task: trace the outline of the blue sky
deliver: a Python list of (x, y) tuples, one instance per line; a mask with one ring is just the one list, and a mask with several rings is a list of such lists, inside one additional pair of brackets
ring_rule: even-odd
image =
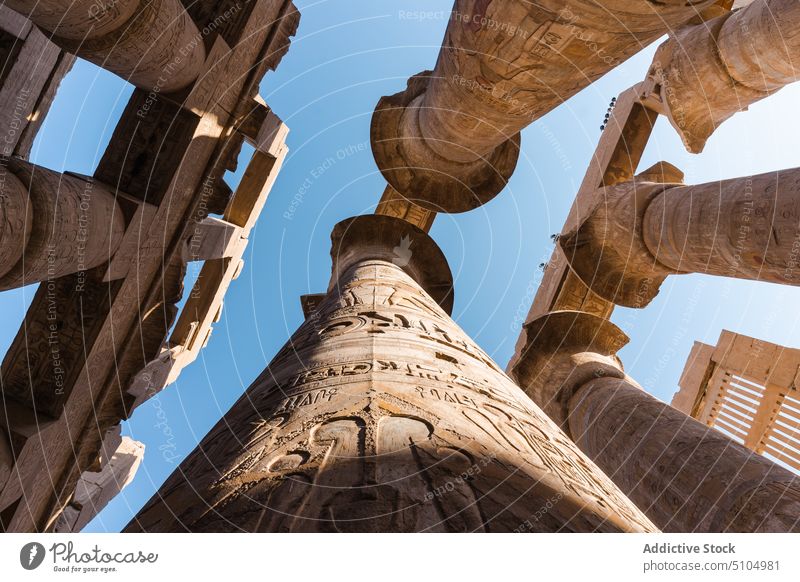
[[(221, 319), (200, 358), (172, 385), (137, 410), (122, 432), (145, 443), (148, 452), (134, 481), (84, 531), (119, 531), (260, 372), (302, 320), (299, 295), (325, 291), (330, 274), (329, 237), (333, 225), (344, 218), (373, 211), (385, 185), (368, 148), (370, 117), (379, 97), (403, 90), (408, 76), (434, 66), (453, 0), (295, 1), (303, 15), (297, 37), (278, 70), (265, 76), (260, 93), (290, 128), (290, 154), (252, 236), (243, 273), (229, 289)], [(598, 140), (602, 120), (611, 98), (643, 78), (656, 46), (647, 49), (525, 130), (520, 163), (507, 189), (485, 206), (466, 214), (438, 216), (431, 233), (447, 256), (456, 279), (454, 319), (503, 366), (507, 363), (541, 275), (538, 265), (550, 258), (551, 234), (559, 232)], [(693, 340), (715, 343), (722, 328), (799, 348), (800, 288), (692, 275), (669, 278), (657, 299), (644, 310), (617, 309), (613, 320), (631, 336), (631, 344), (620, 352), (628, 372), (657, 397), (670, 401)], [(800, 86), (791, 86), (726, 123), (711, 139), (701, 155), (688, 155), (665, 120), (660, 120), (640, 168), (664, 159), (684, 170), (688, 184), (800, 166), (800, 117), (795, 115)], [(33, 150), (32, 160), (50, 168), (92, 174), (132, 89), (123, 80), (81, 61), (65, 80)], [(0, 350), (5, 351), (17, 330), (34, 288), (0, 293)], [(446, 14), (423, 20), (406, 16), (414, 10)], [(234, 187), (240, 176), (231, 175), (228, 180)], [(241, 171), (251, 150), (244, 151)]]

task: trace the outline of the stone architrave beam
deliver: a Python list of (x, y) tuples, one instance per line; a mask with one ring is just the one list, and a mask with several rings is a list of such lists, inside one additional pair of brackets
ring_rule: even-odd
[(387, 185), (375, 210), (375, 214), (390, 216), (403, 219), (424, 231), (429, 232), (436, 217), (436, 212), (421, 207), (401, 195), (391, 186)]
[(661, 36), (697, 16), (715, 0), (690, 3), (674, 0), (656, 3), (631, 0), (563, 0), (487, 2), (483, 0), (456, 0), (435, 69), (411, 78), (406, 91), (380, 100), (372, 120), (371, 139), (376, 162), (384, 176), (396, 191), (419, 205), (437, 212), (461, 212), (473, 209), (493, 198), (505, 185), (515, 167), (519, 153), (519, 131)]
[(608, 188), (586, 220), (576, 229), (560, 237), (559, 243), (574, 271), (591, 290), (608, 301), (631, 307), (644, 307), (656, 296), (660, 285), (670, 273), (700, 273), (794, 285), (800, 284), (797, 268), (800, 263), (800, 168), (691, 186), (679, 185), (681, 174), (674, 170), (674, 184), (661, 184), (649, 181), (646, 173), (629, 182)]
[(113, 447), (105, 447), (108, 436), (104, 442), (100, 471), (85, 471), (79, 480), (72, 500), (59, 517), (54, 528), (55, 533), (75, 533), (80, 531), (118, 494), (133, 480), (143, 459), (145, 448), (144, 444), (127, 437), (119, 437)]
[(147, 90), (169, 93), (186, 87), (194, 81), (202, 71), (206, 55), (203, 37), (179, 0), (6, 0), (6, 5), (27, 17), (40, 28), (51, 35), (50, 40), (63, 49), (117, 74), (137, 86)]
[(71, 174), (62, 174), (19, 159), (11, 159), (8, 166), (0, 166), (0, 194), (4, 198), (0, 209), (0, 291), (56, 278), (82, 271), (87, 271), (110, 260), (122, 242), (126, 226), (125, 217), (113, 191), (100, 182), (84, 179)]
[(680, 31), (660, 47), (654, 59), (653, 74), (658, 82), (665, 113), (691, 153), (703, 151), (707, 139), (728, 118), (785, 86), (800, 79), (800, 3), (795, 0), (756, 0), (739, 10), (727, 13), (708, 22)]
[(625, 374), (615, 354), (628, 341), (623, 332), (604, 318), (585, 313), (563, 311), (546, 314), (526, 325), (528, 343), (513, 371), (513, 376), (532, 399), (562, 425), (575, 442), (660, 529), (670, 532), (800, 532), (800, 477), (743, 447), (720, 432), (706, 426), (652, 397)]
[(443, 253), (424, 231), (399, 218), (371, 214), (337, 224), (332, 235), (333, 272), (327, 296), (311, 318), (307, 319), (259, 377), (129, 525), (126, 531), (164, 532), (173, 531), (367, 531), (654, 531), (653, 526), (522, 392), (448, 316), (452, 306), (452, 277)]
[(193, 234), (185, 243), (184, 260), (205, 260), (197, 280), (176, 322), (169, 338), (158, 354), (133, 380), (127, 391), (134, 399), (128, 410), (129, 414), (138, 406), (176, 380), (183, 369), (194, 361), (209, 341), (214, 325), (221, 317), (225, 295), (231, 283), (243, 269), (243, 256), (249, 240), (249, 235), (265, 204), (288, 153), (285, 139), (289, 130), (271, 111), (263, 122), (265, 126), (279, 128), (270, 133), (272, 141), (263, 140), (261, 149), (256, 150), (221, 220), (213, 219), (215, 235), (208, 238), (206, 228), (209, 217), (198, 223)]

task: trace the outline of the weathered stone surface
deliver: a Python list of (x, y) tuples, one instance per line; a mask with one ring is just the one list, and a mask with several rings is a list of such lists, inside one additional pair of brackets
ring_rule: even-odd
[[(135, 235), (136, 245), (127, 248), (125, 256), (136, 258), (125, 265), (105, 265), (87, 273), (59, 278), (52, 287), (42, 284), (2, 367), (4, 386), (14, 396), (0, 400), (0, 425), (11, 441), (14, 465), (10, 477), (0, 492), (0, 529), (15, 531), (50, 531), (61, 512), (71, 500), (81, 474), (93, 469), (104, 432), (126, 418), (133, 398), (127, 391), (147, 365), (157, 357), (173, 323), (185, 273), (182, 249), (195, 224), (193, 218), (203, 219), (211, 208), (218, 208), (224, 196), (208, 195), (209, 185), (215, 189), (237, 153), (243, 137), (235, 129), (250, 110), (264, 73), (278, 64), (287, 49), (300, 17), (290, 0), (255, 0), (247, 3), (248, 16), (225, 31), (241, 39), (230, 48), (219, 35), (207, 38), (214, 51), (203, 66), (202, 82), (179, 94), (137, 92), (133, 109), (127, 109), (109, 148), (116, 156), (105, 157), (95, 178), (118, 187), (124, 182), (144, 187), (135, 189), (123, 204), (136, 206), (128, 232)], [(251, 227), (259, 212), (231, 202), (224, 210), (235, 208)], [(221, 294), (206, 288), (202, 294), (213, 296), (212, 311), (201, 315), (213, 319), (221, 303)], [(50, 334), (55, 331), (60, 358), (54, 363)], [(50, 328), (48, 307), (56, 305), (55, 330)], [(20, 17), (21, 26), (45, 38), (38, 29)], [(3, 110), (13, 121), (20, 116), (18, 107)], [(266, 147), (270, 135), (259, 133), (257, 147)], [(161, 107), (161, 118), (153, 109), (166, 102), (183, 109)], [(138, 121), (143, 126), (141, 134), (130, 130)], [(168, 163), (153, 164), (153, 155)], [(75, 293), (76, 286), (83, 284), (85, 292)], [(263, 201), (263, 197), (254, 196), (247, 201)], [(29, 77), (19, 76), (14, 87)], [(147, 180), (158, 185), (149, 190)], [(272, 173), (262, 178), (275, 179)]]
[(425, 209), (399, 194), (393, 187), (388, 184), (375, 210), (375, 214), (390, 216), (402, 219), (416, 226), (425, 232), (429, 232), (432, 226), (436, 216), (436, 212)]
[[(572, 231), (586, 219), (608, 188), (634, 178), (659, 114), (650, 107), (654, 84), (649, 78), (625, 90), (609, 104), (608, 119), (605, 123), (596, 149), (592, 157), (562, 230), (563, 234)], [(529, 322), (550, 312), (564, 310), (581, 311), (609, 319), (615, 307), (613, 303), (593, 292), (571, 268), (560, 245), (556, 245), (549, 260), (544, 265), (542, 278), (525, 321)], [(509, 370), (513, 369), (520, 357), (526, 342), (526, 334), (521, 332), (515, 347), (515, 352), (508, 365)], [(665, 173), (650, 179), (659, 182), (667, 182), (666, 164), (659, 166)]]
[(3, 488), (11, 473), (14, 462), (11, 444), (5, 432), (0, 430), (0, 489)]
[(142, 0), (73, 0), (66, 2), (59, 0), (40, 0), (33, 2), (26, 0), (7, 0), (6, 5), (29, 18), (36, 24), (45, 30), (58, 33), (62, 37), (77, 40), (102, 36), (118, 29), (135, 14)]
[(575, 442), (637, 505), (661, 530), (674, 532), (771, 531), (797, 531), (800, 527), (800, 478), (764, 458), (754, 455), (720, 432), (714, 431), (652, 397), (625, 374), (615, 353), (627, 342), (627, 336), (612, 323), (600, 317), (578, 312), (556, 312), (538, 318), (526, 326), (527, 344), (513, 372), (526, 393), (556, 421), (560, 423)]
[(800, 168), (692, 186), (668, 188), (648, 206), (643, 225), (644, 242), (658, 262), (675, 271), (693, 272), (795, 285), (800, 284), (797, 268), (800, 263)]
[(680, 31), (660, 47), (653, 64), (654, 73), (661, 85), (661, 93), (667, 117), (681, 136), (688, 150), (694, 153), (702, 151), (708, 138), (727, 118), (800, 78), (800, 4), (795, 0), (756, 0), (738, 11), (727, 13), (709, 22)]
[[(371, 126), (372, 150), (380, 169), (392, 188), (417, 205), (434, 212), (464, 212), (478, 207), (489, 201), (503, 189), (515, 169), (520, 149), (520, 134), (505, 138), (485, 156), (476, 155), (473, 160), (466, 162), (444, 158), (435, 154), (429, 147), (414, 104), (424, 96), (431, 71), (425, 71), (409, 79), (407, 90), (395, 95), (382, 98), (376, 107)], [(451, 146), (458, 150), (461, 146), (457, 142)]]
[[(262, 210), (289, 150), (284, 141), (289, 130), (278, 120), (281, 129), (272, 133), (272, 143), (263, 142), (265, 151), (255, 152), (229, 204), (223, 210), (223, 220), (215, 219), (217, 232), (216, 243), (210, 245), (203, 227), (209, 223), (204, 211), (195, 216), (195, 227), (185, 244), (182, 260), (206, 260), (167, 341), (161, 347), (157, 356), (134, 377), (126, 392), (134, 399), (127, 408), (129, 414), (137, 407), (175, 381), (183, 369), (194, 361), (209, 341), (215, 324), (221, 317), (225, 295), (231, 282), (239, 275), (243, 266), (243, 255), (248, 243), (249, 234)], [(274, 122), (264, 118), (264, 125), (272, 127)], [(204, 190), (211, 188), (213, 184), (205, 184)], [(276, 117), (271, 113), (266, 117)], [(164, 331), (171, 327), (166, 325)], [(209, 253), (209, 245), (213, 251)]]
[[(43, 416), (43, 420), (57, 418), (69, 397), (82, 365), (86, 362), (85, 346), (94, 341), (105, 318), (109, 315), (110, 305), (118, 289), (118, 285), (99, 282), (100, 273), (96, 270), (78, 273), (46, 281), (37, 288), (25, 318), (2, 362), (0, 369), (3, 398), (16, 401)], [(0, 422), (9, 422), (13, 425), (18, 420), (13, 416)]]
[(127, 531), (551, 531), (653, 531), (653, 527), (521, 392), (487, 355), (457, 327), (440, 304), (451, 297), (442, 288), (450, 273), (442, 253), (422, 231), (398, 219), (371, 215), (339, 223), (333, 234), (333, 276), (328, 295), (314, 318), (307, 319), (262, 374), (129, 525)]
[(65, 3), (59, 0), (6, 0), (10, 7), (27, 16), (38, 26), (52, 35), (51, 40), (62, 48), (113, 72), (134, 84), (147, 90), (170, 92), (184, 88), (195, 80), (201, 71), (206, 56), (203, 37), (179, 0), (76, 0)]
[[(234, 46), (241, 41), (242, 33), (254, 9), (258, 2), (237, 0), (216, 0), (212, 2), (199, 2), (195, 0), (180, 0), (187, 12), (200, 29), (211, 30), (221, 36), (229, 46)], [(271, 8), (277, 11), (279, 7), (280, 1), (270, 1)], [(263, 19), (264, 24), (272, 24), (271, 20)]]
[(76, 56), (61, 50), (55, 63), (49, 74), (44, 80), (44, 84), (32, 111), (26, 120), (27, 124), (21, 134), (13, 154), (23, 159), (28, 159), (37, 135), (42, 126), (51, 106), (54, 101), (61, 82), (71, 70), (76, 60)]
[[(657, 114), (642, 104), (647, 84), (642, 82), (624, 91), (609, 107), (609, 117), (561, 232), (568, 232), (581, 222), (609, 187), (633, 178), (657, 118)], [(557, 244), (549, 260), (543, 265), (543, 275), (526, 319), (527, 323), (550, 312), (566, 310), (586, 312), (609, 320), (614, 308), (614, 304), (595, 293), (572, 271), (561, 247)], [(516, 364), (525, 345), (525, 334), (521, 333), (509, 365), (509, 370)]]
[(306, 319), (312, 317), (316, 318), (317, 311), (325, 299), (328, 294), (322, 293), (317, 293), (313, 294), (308, 294), (300, 296), (300, 301), (303, 314)]
[(705, 426), (622, 379), (605, 378), (590, 381), (573, 397), (570, 408), (569, 428), (575, 441), (654, 522), (666, 532), (800, 532), (800, 477), (739, 445), (718, 431)]
[(699, 393), (705, 386), (713, 369), (713, 365), (710, 360), (713, 353), (714, 347), (695, 340), (678, 383), (680, 389), (674, 395), (670, 404), (673, 408), (693, 417), (693, 412), (701, 397)]
[(651, 201), (670, 186), (662, 182), (682, 183), (683, 174), (666, 162), (661, 163), (637, 176), (630, 182), (604, 188), (596, 197), (593, 210), (589, 212), (589, 218), (578, 227), (561, 235), (558, 242), (571, 268), (590, 290), (602, 298), (615, 304), (638, 308), (646, 306), (657, 294), (661, 284), (672, 271), (657, 261), (643, 242), (643, 225), (645, 213)]
[(0, 278), (17, 264), (21, 260), (30, 238), (33, 220), (33, 214), (28, 208), (28, 192), (26, 186), (3, 164), (0, 168), (0, 229)]
[(0, 155), (4, 161), (16, 153), (25, 154), (27, 144), (32, 138), (31, 129), (35, 131), (37, 125), (37, 115), (43, 114), (47, 108), (47, 94), (55, 90), (65, 71), (58, 69), (65, 58), (64, 53), (26, 19), (4, 5), (0, 5), (0, 62), (2, 66), (0, 73), (0, 126), (3, 132), (3, 138), (0, 142)]
[(125, 218), (114, 193), (101, 183), (68, 174), (63, 174), (17, 159), (9, 161), (9, 168), (0, 168), (5, 180), (0, 179), (0, 187), (4, 203), (0, 211), (0, 285), (0, 291), (46, 280), (52, 280), (81, 271), (87, 271), (109, 261), (121, 243), (125, 230)]
[(144, 90), (137, 89), (133, 93), (113, 133), (109, 146), (105, 151), (95, 172), (95, 177), (150, 204), (159, 205), (167, 194), (172, 178), (179, 169), (183, 154), (189, 146), (200, 123), (200, 117), (161, 95), (153, 95)]
[(372, 121), (372, 145), (378, 166), (394, 189), (432, 211), (462, 212), (479, 206), (494, 197), (504, 186), (517, 161), (520, 130), (586, 86), (666, 32), (698, 15), (702, 9), (715, 3), (711, 0), (689, 3), (681, 1), (658, 2), (573, 0), (567, 1), (546, 0), (535, 3), (516, 1), (456, 0), (435, 70), (412, 78), (405, 92), (380, 100)]
[(73, 533), (81, 531), (113, 498), (133, 480), (143, 458), (145, 448), (143, 444), (128, 437), (121, 437), (118, 444), (108, 452), (108, 456), (103, 461), (100, 470), (84, 472), (79, 480), (72, 500), (59, 518), (54, 528), (56, 533)]

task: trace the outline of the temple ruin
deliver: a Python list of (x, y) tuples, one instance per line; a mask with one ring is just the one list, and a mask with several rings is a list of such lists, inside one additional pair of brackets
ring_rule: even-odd
[[(666, 161), (638, 168), (657, 118), (666, 117), (689, 151), (697, 154), (720, 124), (800, 77), (800, 4), (796, 0), (594, 1), (456, 0), (437, 61), (376, 104), (369, 133), (376, 165), (387, 184), (373, 213), (339, 221), (331, 234), (332, 271), (328, 288), (302, 298), (305, 321), (238, 400), (127, 526), (129, 532), (416, 532), (420, 531), (643, 532), (800, 532), (799, 457), (775, 423), (796, 427), (798, 361), (794, 352), (739, 368), (748, 339), (725, 332), (717, 347), (696, 346), (672, 407), (650, 395), (625, 370), (618, 352), (629, 340), (610, 319), (616, 305), (645, 309), (667, 276), (694, 273), (793, 285), (800, 225), (800, 168), (703, 184), (685, 184), (683, 171)], [(96, 12), (93, 3), (9, 0), (0, 10), (5, 67), (0, 83), (1, 122), (15, 138), (1, 159), (0, 291), (40, 283), (27, 316), (0, 368), (0, 530), (78, 532), (132, 477), (144, 448), (120, 434), (120, 424), (196, 359), (220, 317), (225, 292), (240, 272), (249, 236), (286, 156), (287, 128), (257, 93), (264, 73), (279, 66), (301, 17), (290, 0), (217, 1), (125, 0)], [(504, 370), (451, 317), (456, 289), (447, 259), (429, 233), (438, 214), (470, 212), (502, 193), (519, 160), (520, 131), (665, 34), (646, 77), (617, 96), (518, 340), (516, 352)], [(94, 176), (55, 172), (28, 161), (31, 144), (64, 75), (76, 58), (87, 59), (136, 86)], [(256, 150), (234, 192), (222, 180), (246, 140)], [(186, 264), (202, 260), (200, 283), (178, 311)], [(736, 405), (743, 392), (759, 394), (764, 404), (744, 420)], [(497, 23), (529, 34), (497, 34)], [(20, 104), (20, 86), (33, 88)]]
[(746, 448), (800, 472), (800, 395), (797, 390), (800, 383), (800, 350), (785, 347), (723, 330), (715, 346), (696, 341), (688, 358), (679, 383), (680, 389), (675, 394), (671, 403), (674, 408), (709, 426), (716, 428)]

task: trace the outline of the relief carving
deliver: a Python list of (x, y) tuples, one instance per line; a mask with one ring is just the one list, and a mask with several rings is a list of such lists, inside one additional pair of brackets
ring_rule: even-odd
[[(513, 531), (532, 519), (531, 531), (649, 531), (654, 527), (578, 449), (404, 271), (392, 262), (358, 261), (345, 271), (316, 312), (316, 321), (307, 320), (261, 375), (168, 481), (161, 496), (154, 497), (128, 529), (132, 531), (454, 531)], [(543, 515), (542, 508), (556, 496), (559, 501)]]

